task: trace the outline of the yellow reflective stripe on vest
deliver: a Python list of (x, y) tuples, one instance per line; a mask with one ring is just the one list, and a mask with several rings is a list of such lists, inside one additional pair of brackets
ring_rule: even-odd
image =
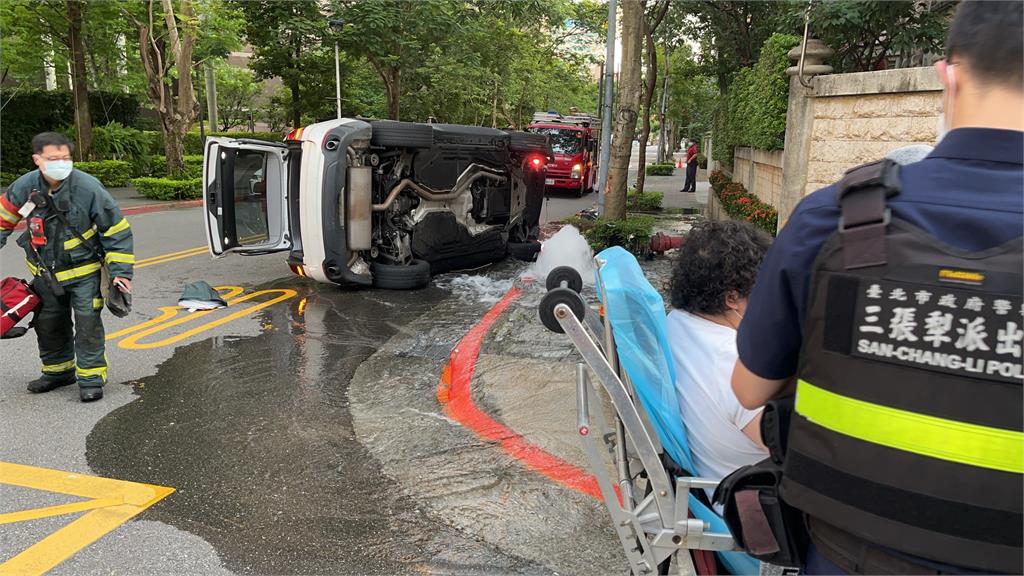
[(107, 252), (105, 257), (108, 264), (113, 263), (118, 263), (135, 264), (135, 258), (134, 254), (129, 253)]
[(0, 203), (0, 218), (10, 223), (15, 225), (19, 223), (21, 219), (20, 215), (13, 213), (9, 211)]
[(75, 360), (70, 360), (65, 362), (55, 364), (43, 365), (42, 370), (43, 373), (52, 374), (57, 374), (69, 371), (76, 368), (76, 364)]
[(107, 237), (112, 236), (120, 232), (129, 228), (129, 222), (123, 217), (119, 222), (113, 225), (101, 234)]
[(1024, 433), (961, 422), (907, 411), (871, 403), (836, 394), (800, 380), (797, 387), (796, 410), (810, 421), (829, 430), (861, 440), (925, 456), (973, 466), (1005, 471), (1020, 474), (1024, 473)]
[[(77, 247), (82, 244), (82, 240), (76, 237), (74, 237), (64, 242), (63, 246), (65, 250), (69, 250)], [(92, 237), (96, 234), (95, 228), (91, 228), (82, 233), (81, 235), (83, 239), (87, 240)]]
[[(55, 274), (57, 281), (62, 282), (88, 275), (96, 272), (100, 270), (101, 266), (101, 262), (92, 262), (69, 269), (60, 271)], [(30, 261), (26, 260), (26, 263), (31, 273), (35, 276), (39, 276), (40, 268), (36, 266)]]
[(101, 269), (101, 262), (94, 262), (66, 270), (60, 271), (55, 274), (56, 278), (59, 282), (63, 282), (91, 274), (97, 272)]
[(102, 309), (104, 304), (104, 302), (103, 298), (94, 298), (92, 303), (94, 311), (95, 310)]

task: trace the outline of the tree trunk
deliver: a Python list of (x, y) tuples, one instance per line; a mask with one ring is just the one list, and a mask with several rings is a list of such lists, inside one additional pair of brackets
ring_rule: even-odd
[(616, 101), (617, 105), (606, 192), (605, 209), (605, 217), (610, 220), (623, 219), (626, 214), (626, 193), (629, 164), (632, 144), (636, 131), (636, 125), (640, 100), (641, 76), (641, 53), (644, 4), (642, 0), (622, 0), (621, 39), (622, 51), (620, 76)]
[(70, 25), (68, 40), (72, 63), (72, 77), (76, 147), (75, 159), (80, 161), (88, 159), (91, 155), (92, 137), (92, 128), (89, 104), (84, 44), (82, 37), (82, 13), (80, 0), (67, 0), (67, 14)]
[(387, 92), (388, 118), (392, 120), (399, 120), (400, 104), (401, 69), (396, 67), (389, 66), (385, 68), (385, 84)]
[(646, 45), (646, 68), (645, 89), (643, 94), (642, 115), (642, 127), (640, 139), (637, 182), (636, 187), (638, 194), (643, 192), (645, 183), (646, 149), (651, 130), (650, 117), (654, 93), (657, 82), (657, 55), (654, 40), (654, 35), (669, 7), (667, 1), (656, 6), (650, 20), (645, 18), (643, 22), (643, 34)]
[(301, 117), (302, 113), (301, 106), (301, 88), (299, 80), (297, 76), (294, 76), (289, 83), (289, 88), (291, 95), (291, 103), (290, 110), (292, 121), (292, 128), (295, 129), (301, 127)]

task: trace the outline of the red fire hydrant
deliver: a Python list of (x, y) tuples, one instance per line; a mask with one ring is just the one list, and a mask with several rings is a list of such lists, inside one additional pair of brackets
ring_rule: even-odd
[(685, 236), (673, 236), (659, 232), (651, 238), (650, 245), (650, 250), (655, 253), (662, 254), (666, 251), (680, 247), (685, 242), (686, 238)]

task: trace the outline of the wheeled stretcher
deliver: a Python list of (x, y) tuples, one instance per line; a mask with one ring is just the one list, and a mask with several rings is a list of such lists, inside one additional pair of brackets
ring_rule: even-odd
[[(578, 293), (582, 285), (578, 273), (567, 267), (553, 270), (547, 280), (548, 292), (539, 305), (540, 320), (552, 331), (567, 334), (583, 358), (576, 371), (578, 433), (631, 570), (636, 575), (660, 573), (705, 574), (728, 572), (735, 574), (784, 573), (784, 568), (762, 563), (740, 551), (722, 518), (711, 506), (705, 491), (713, 491), (719, 482), (692, 476), (694, 467), (680, 413), (671, 355), (668, 347), (665, 305), (660, 295), (648, 282), (634, 257), (622, 248), (612, 247), (596, 255), (596, 287), (601, 305), (599, 311), (591, 310)], [(605, 393), (615, 413), (611, 427), (606, 420), (600, 398), (590, 379), (591, 373)]]

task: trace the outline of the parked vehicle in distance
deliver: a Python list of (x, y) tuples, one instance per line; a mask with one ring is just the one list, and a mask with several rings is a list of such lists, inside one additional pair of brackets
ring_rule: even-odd
[(232, 252), (245, 255), (288, 252), (288, 264), (295, 274), (340, 285), (406, 289), (426, 286), (432, 274), (481, 266), (511, 255), (532, 260), (540, 248), (537, 239), (544, 184), (544, 169), (552, 154), (545, 135), (448, 124), (423, 124), (381, 120), (341, 119), (317, 123), (292, 131), (282, 143), (219, 137), (207, 138), (204, 151), (203, 196), (209, 250), (215, 257)]
[(547, 166), (545, 185), (546, 189), (567, 190), (580, 197), (593, 190), (596, 182), (598, 168), (596, 159), (597, 147), (597, 118), (585, 114), (579, 115), (562, 116), (556, 113), (536, 113), (526, 131), (537, 134), (543, 134), (549, 138), (554, 156)]

